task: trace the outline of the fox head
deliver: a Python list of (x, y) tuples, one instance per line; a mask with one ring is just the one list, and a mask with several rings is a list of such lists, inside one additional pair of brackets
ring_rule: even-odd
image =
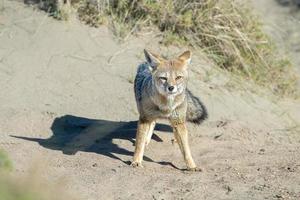
[(188, 76), (188, 72), (187, 68), (190, 62), (191, 58), (191, 51), (186, 51), (176, 58), (175, 59), (167, 60), (144, 49), (145, 57), (150, 66), (150, 69), (152, 73), (152, 79), (156, 88), (160, 95), (162, 95), (166, 97), (175, 96), (182, 94), (185, 90), (187, 83)]

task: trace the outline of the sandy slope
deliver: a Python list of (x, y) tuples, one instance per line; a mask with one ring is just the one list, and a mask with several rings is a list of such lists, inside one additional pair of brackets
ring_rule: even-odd
[(278, 0), (247, 0), (252, 2), (256, 12), (262, 17), (266, 32), (272, 36), (277, 44), (280, 50), (292, 58), (292, 60), (299, 73), (300, 69), (300, 60), (299, 56), (300, 50), (300, 9), (290, 6), (280, 4)]
[(189, 125), (192, 151), (196, 162), (205, 170), (201, 173), (189, 173), (184, 171), (184, 164), (177, 146), (171, 144), (172, 135), (169, 127), (163, 121), (156, 129), (152, 142), (145, 154), (144, 169), (133, 169), (129, 165), (132, 155), (137, 115), (133, 92), (132, 80), (138, 63), (143, 61), (142, 49), (147, 47), (172, 56), (181, 51), (175, 48), (157, 47), (157, 38), (151, 35), (130, 39), (122, 44), (117, 44), (107, 28), (94, 29), (83, 25), (74, 20), (67, 22), (60, 22), (48, 17), (43, 13), (13, 1), (3, 1), (0, 10), (0, 129), (0, 147), (7, 151), (14, 163), (15, 170), (14, 175), (21, 176), (30, 173), (30, 168), (40, 168), (35, 163), (47, 163), (41, 170), (42, 181), (59, 182), (63, 179), (63, 188), (79, 199), (268, 199), (300, 199), (300, 136), (292, 127), (299, 121), (299, 102), (272, 102), (264, 98), (244, 92), (234, 92), (225, 88), (220, 78), (208, 65), (195, 55), (191, 68), (190, 89), (206, 103), (211, 117), (201, 126)]

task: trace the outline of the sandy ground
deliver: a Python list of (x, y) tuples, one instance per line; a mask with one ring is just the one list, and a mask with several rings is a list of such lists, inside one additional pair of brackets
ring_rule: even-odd
[(118, 44), (105, 26), (98, 29), (87, 27), (74, 20), (67, 22), (56, 21), (41, 12), (16, 1), (4, 0), (0, 5), (0, 147), (8, 152), (14, 164), (14, 176), (21, 177), (30, 174), (32, 169), (40, 168), (41, 179), (46, 182), (56, 183), (75, 198), (88, 200), (111, 199), (300, 199), (300, 141), (299, 130), (296, 126), (300, 118), (300, 103), (290, 100), (272, 100), (246, 92), (233, 91), (224, 84), (225, 77), (220, 75), (198, 56), (194, 56), (190, 71), (191, 75), (189, 88), (207, 104), (210, 117), (201, 127), (189, 123), (191, 149), (196, 163), (205, 170), (199, 173), (191, 173), (184, 171), (185, 166), (178, 147), (171, 143), (173, 136), (169, 126), (163, 121), (157, 126), (151, 143), (145, 154), (144, 169), (134, 169), (128, 165), (132, 159), (134, 139), (138, 115), (134, 99), (132, 82), (137, 65), (143, 61), (142, 50), (146, 47), (170, 55), (175, 55), (184, 50), (157, 46), (158, 38), (152, 34), (130, 38), (124, 43)]
[(280, 50), (291, 58), (299, 74), (300, 72), (300, 56), (299, 58), (300, 50), (300, 8), (295, 7), (287, 5), (281, 4), (278, 2), (289, 2), (282, 0), (247, 0), (250, 1), (255, 9), (256, 13), (262, 17), (265, 30), (268, 34), (272, 36), (274, 40), (277, 44)]

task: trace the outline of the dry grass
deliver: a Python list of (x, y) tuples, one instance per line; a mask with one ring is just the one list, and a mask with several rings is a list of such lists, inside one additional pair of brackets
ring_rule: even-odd
[(262, 30), (262, 26), (259, 19), (251, 13), (247, 7), (233, 0), (180, 0), (176, 1), (168, 0), (104, 0), (93, 1), (91, 0), (78, 0), (72, 2), (78, 13), (79, 18), (88, 24), (94, 26), (98, 26), (102, 24), (110, 24), (115, 34), (122, 38), (144, 26), (153, 26), (158, 28), (163, 34), (163, 43), (166, 45), (187, 45), (203, 52), (219, 67), (241, 76), (247, 81), (252, 81), (261, 86), (268, 88), (274, 93), (280, 96), (295, 96), (298, 94), (296, 85), (297, 79), (294, 74), (289, 60), (279, 55), (274, 44)]

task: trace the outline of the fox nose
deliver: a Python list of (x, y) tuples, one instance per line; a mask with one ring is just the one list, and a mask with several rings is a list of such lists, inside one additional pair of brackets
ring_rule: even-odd
[(174, 86), (169, 86), (168, 89), (171, 93), (174, 89)]

